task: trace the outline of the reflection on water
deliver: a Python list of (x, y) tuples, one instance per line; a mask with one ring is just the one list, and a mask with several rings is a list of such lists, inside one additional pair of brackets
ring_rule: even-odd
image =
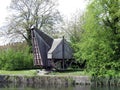
[(90, 90), (120, 90), (120, 87), (114, 87), (116, 86), (112, 87), (114, 86), (109, 87), (105, 86), (107, 87), (94, 87), (92, 86)]
[(26, 84), (28, 85), (22, 84), (1, 84), (0, 82), (0, 90), (120, 90), (120, 88), (118, 87), (99, 87), (91, 86), (93, 87), (87, 86), (82, 86), (78, 85), (72, 86), (63, 86), (59, 85), (55, 86), (51, 85), (36, 85)]

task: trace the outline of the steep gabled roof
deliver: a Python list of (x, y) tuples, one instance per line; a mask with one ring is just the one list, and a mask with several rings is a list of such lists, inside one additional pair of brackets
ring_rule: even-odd
[(51, 49), (47, 52), (49, 53), (52, 53), (62, 41), (62, 39), (58, 38), (60, 39), (54, 39)]
[(53, 42), (53, 39), (49, 36), (41, 31), (35, 28), (31, 29), (32, 42), (34, 57), (34, 65), (46, 67), (49, 67), (50, 65), (50, 64), (47, 58), (47, 54), (49, 50), (50, 49)]
[(53, 39), (49, 36), (40, 30), (36, 29), (35, 30), (44, 41), (45, 43), (49, 45), (49, 47), (51, 47), (53, 42)]

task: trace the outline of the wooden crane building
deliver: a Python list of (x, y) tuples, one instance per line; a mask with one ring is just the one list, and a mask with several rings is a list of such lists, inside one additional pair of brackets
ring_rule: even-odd
[(41, 31), (35, 28), (33, 28), (32, 30), (31, 28), (32, 44), (33, 48), (34, 60), (34, 65), (36, 66), (40, 66), (44, 68), (52, 67), (53, 68), (58, 68), (63, 69), (65, 68), (66, 60), (68, 60), (72, 59), (72, 53), (73, 55), (71, 47), (70, 48), (69, 44), (64, 38), (54, 39), (49, 36)]

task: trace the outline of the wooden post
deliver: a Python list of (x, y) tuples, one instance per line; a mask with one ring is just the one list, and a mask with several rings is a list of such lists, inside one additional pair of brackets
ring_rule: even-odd
[(64, 71), (64, 66), (65, 62), (64, 57), (64, 36), (63, 36), (62, 49), (62, 59), (63, 57), (62, 64), (62, 68)]

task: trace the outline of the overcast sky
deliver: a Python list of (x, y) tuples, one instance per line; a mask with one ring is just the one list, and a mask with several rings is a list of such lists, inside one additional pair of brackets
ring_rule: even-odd
[[(77, 10), (81, 10), (81, 12), (85, 10), (86, 5), (86, 1), (85, 3), (86, 0), (58, 0), (59, 4), (59, 7), (58, 8), (60, 12), (66, 19), (70, 19), (72, 14), (76, 12)], [(8, 14), (7, 7), (8, 5), (9, 7), (9, 5), (11, 1), (12, 0), (0, 0), (0, 13), (1, 11), (0, 18), (0, 27), (4, 24), (5, 20), (5, 16), (6, 18)], [(4, 43), (4, 38), (0, 38), (0, 45), (4, 45), (4, 44), (3, 41)]]

